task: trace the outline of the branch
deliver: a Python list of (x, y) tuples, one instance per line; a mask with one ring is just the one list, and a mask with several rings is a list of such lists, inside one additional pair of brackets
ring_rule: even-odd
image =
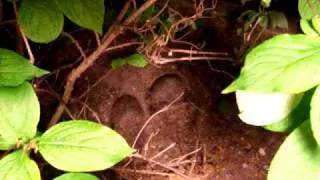
[[(35, 59), (30, 46), (28, 42), (27, 38), (24, 33), (24, 32), (18, 23), (17, 23), (17, 28), (20, 33), (21, 37), (22, 38), (25, 45), (26, 49), (28, 53), (30, 63), (33, 64), (34, 64), (35, 60)], [(18, 12), (17, 7), (15, 2), (13, 2), (13, 7), (14, 11), (17, 21), (18, 22), (19, 15)]]

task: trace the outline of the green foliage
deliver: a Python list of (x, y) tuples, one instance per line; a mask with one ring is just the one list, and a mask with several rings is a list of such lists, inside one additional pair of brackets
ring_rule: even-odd
[(60, 123), (54, 126), (41, 135), (36, 136), (36, 128), (39, 121), (40, 112), (39, 103), (31, 84), (26, 82), (21, 85), (14, 87), (0, 87), (0, 148), (4, 150), (15, 148), (21, 149), (14, 152), (8, 155), (0, 161), (0, 178), (5, 180), (9, 178), (16, 177), (16, 179), (26, 179), (20, 177), (25, 177), (31, 180), (35, 180), (40, 179), (39, 171), (34, 161), (27, 156), (31, 150), (39, 151), (43, 158), (55, 167), (62, 170), (75, 172), (103, 170), (112, 166), (134, 152), (128, 145), (124, 139), (117, 133), (109, 128), (93, 122), (82, 120), (77, 120)]
[(238, 30), (238, 35), (242, 34), (241, 33), (250, 31), (254, 26), (255, 28), (256, 24), (262, 28), (262, 29), (273, 28), (281, 28), (288, 29), (289, 25), (288, 26), (288, 21), (284, 13), (277, 11), (260, 11), (262, 10), (256, 11), (252, 10), (248, 10), (244, 12), (239, 16), (238, 21), (244, 23), (243, 28)]
[(117, 133), (109, 128), (96, 123), (80, 120), (75, 121), (69, 121), (60, 123), (54, 126), (43, 134), (38, 140), (38, 147), (41, 154), (45, 160), (58, 169), (74, 172), (93, 171), (102, 170), (110, 167), (117, 163), (127, 156), (134, 152), (128, 145), (124, 139)]
[(299, 0), (298, 3), (298, 8), (300, 15), (301, 19), (311, 20), (314, 16), (319, 15), (320, 15), (320, 1), (316, 0)]
[(35, 77), (39, 77), (48, 73), (48, 71), (43, 70), (36, 67), (29, 63), (28, 63), (27, 59), (12, 51), (0, 48), (0, 87), (3, 86), (16, 86), (22, 84), (25, 80), (30, 80)]
[[(299, 12), (301, 17), (300, 24), (301, 28), (305, 34), (299, 34), (293, 35), (285, 34), (274, 37), (264, 42), (253, 49), (247, 54), (244, 66), (241, 71), (240, 76), (223, 91), (223, 93), (228, 93), (236, 91), (236, 93), (243, 92), (247, 93), (253, 98), (255, 104), (247, 107), (248, 111), (255, 115), (250, 120), (250, 124), (263, 126), (271, 131), (284, 132), (290, 132), (290, 134), (286, 139), (279, 149), (271, 163), (268, 175), (268, 180), (291, 179), (289, 180), (312, 179), (319, 179), (320, 175), (320, 113), (320, 36), (320, 2), (315, 0), (299, 0)], [(289, 103), (289, 98), (277, 98), (270, 104), (271, 98), (279, 94), (283, 94), (283, 97), (294, 97), (300, 94), (305, 94), (297, 106), (291, 104), (285, 108), (279, 105)], [(278, 117), (279, 121), (271, 124), (267, 121), (261, 121), (265, 116)], [(241, 116), (243, 106), (241, 98), (237, 96), (237, 101)], [(276, 116), (280, 113), (288, 115), (281, 120), (280, 116)], [(247, 119), (240, 117), (243, 121), (248, 123)], [(262, 94), (270, 98), (261, 98)], [(278, 108), (272, 108), (268, 106), (273, 106)], [(257, 94), (260, 96), (253, 96)]]
[(300, 19), (300, 26), (302, 30), (306, 35), (311, 36), (315, 36), (313, 37), (319, 36), (319, 35), (315, 29), (313, 27), (311, 21), (306, 20), (304, 19)]
[(310, 91), (305, 92), (300, 102), (291, 112), (286, 118), (280, 121), (279, 122), (264, 126), (264, 128), (265, 128), (271, 131), (278, 132), (290, 132), (300, 125), (301, 123), (310, 118), (309, 114), (310, 110), (310, 102), (314, 92), (314, 89), (308, 90)]
[(38, 122), (40, 117), (40, 106), (36, 95), (30, 83), (25, 82), (25, 83), (17, 87), (1, 87), (0, 90), (0, 133), (4, 139), (8, 142), (13, 143), (17, 143), (19, 139), (24, 142), (28, 141), (36, 135)]
[(99, 180), (96, 176), (86, 173), (66, 173), (62, 175), (53, 179), (54, 180)]
[(122, 66), (123, 65), (127, 64), (132, 66), (135, 67), (141, 68), (145, 67), (148, 63), (148, 62), (143, 55), (139, 54), (134, 54), (132, 55), (124, 58), (120, 58), (113, 60), (112, 61), (111, 65), (112, 69), (116, 69)]
[(20, 7), (19, 12), (19, 18), (18, 20), (20, 25), (28, 38), (33, 41), (39, 43), (47, 43), (54, 40), (59, 36), (63, 29), (64, 20), (63, 15), (66, 15), (71, 21), (80, 26), (94, 31), (102, 34), (103, 28), (103, 24), (105, 11), (104, 6), (104, 0), (67, 0), (69, 1), (61, 0), (40, 0), (42, 1), (34, 0), (23, 0)]
[[(315, 91), (311, 101), (311, 109), (310, 113), (311, 123), (312, 131), (315, 139), (320, 146), (320, 130), (319, 132), (320, 124), (320, 86), (318, 86)], [(320, 167), (319, 168), (320, 170)]]
[[(29, 157), (29, 153), (33, 150), (40, 153), (50, 164), (59, 169), (72, 172), (104, 170), (114, 165), (134, 152), (129, 146), (122, 136), (109, 128), (97, 123), (84, 120), (78, 120), (63, 122), (52, 127), (43, 134), (37, 132), (37, 127), (40, 117), (40, 107), (38, 99), (32, 86), (27, 80), (46, 74), (48, 72), (35, 67), (27, 62), (25, 58), (9, 50), (0, 49), (0, 134), (0, 150), (10, 150), (12, 152), (0, 160), (0, 180), (20, 179), (33, 180), (40, 180), (40, 173), (36, 163)], [(72, 173), (58, 178), (65, 179), (71, 178), (96, 179), (96, 177), (86, 174), (80, 174)], [(137, 55), (132, 58), (127, 60), (127, 63), (136, 66), (142, 66)]]
[(245, 64), (241, 71), (240, 77), (225, 89), (222, 93), (229, 93), (238, 90), (243, 90), (268, 93), (276, 92), (291, 93), (300, 93), (310, 89), (320, 83), (319, 75), (320, 77), (320, 50), (319, 52), (320, 44), (320, 38), (317, 38), (299, 34), (300, 35), (293, 35), (286, 34), (282, 35), (279, 35), (271, 39), (264, 42), (255, 48), (247, 55)]
[(68, 0), (69, 1), (63, 0), (54, 0), (54, 1), (59, 9), (72, 21), (82, 27), (84, 27), (99, 33), (101, 34), (102, 32), (102, 27), (105, 9), (104, 8), (104, 0)]
[(3, 180), (39, 180), (41, 179), (40, 174), (40, 172), (37, 165), (33, 160), (29, 158), (29, 156), (26, 152), (22, 150), (18, 150), (6, 156), (0, 160), (0, 179)]
[(63, 15), (55, 6), (52, 0), (23, 0), (19, 12), (19, 23), (27, 37), (31, 40), (35, 42), (42, 43), (47, 43), (55, 39), (59, 36), (62, 31), (64, 22)]
[(271, 163), (268, 176), (268, 180), (278, 180), (282, 179), (299, 180), (306, 179), (310, 180), (314, 180), (319, 179), (320, 165), (319, 167), (320, 155), (320, 148), (313, 137), (310, 125), (310, 121), (306, 121), (292, 132), (286, 139), (279, 149)]
[(248, 124), (260, 126), (266, 125), (280, 121), (286, 118), (297, 105), (298, 105), (302, 98), (303, 94), (291, 95), (286, 94), (282, 93), (260, 93), (244, 91), (237, 91), (236, 94), (237, 103), (239, 108), (240, 113), (239, 118)]

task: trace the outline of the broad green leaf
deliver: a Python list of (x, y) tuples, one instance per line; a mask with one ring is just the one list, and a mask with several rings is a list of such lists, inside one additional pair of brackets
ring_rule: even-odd
[(16, 145), (16, 142), (12, 141), (9, 141), (5, 140), (1, 135), (0, 137), (0, 150), (8, 150), (12, 148)]
[(82, 27), (87, 28), (94, 31), (99, 33), (102, 34), (102, 29), (103, 21), (105, 11), (104, 7), (104, 0), (80, 0), (82, 1), (76, 0), (54, 0), (55, 3), (62, 12), (72, 21), (78, 25)]
[(289, 114), (299, 103), (302, 98), (303, 94), (294, 95), (279, 93), (257, 93), (245, 91), (237, 91), (236, 96), (237, 104), (240, 112), (239, 116), (241, 120), (248, 124), (258, 126), (262, 126), (271, 124), (282, 120), (286, 118)]
[(23, 0), (19, 12), (19, 23), (27, 37), (31, 40), (38, 43), (47, 43), (54, 40), (59, 36), (62, 31), (64, 21), (62, 12), (58, 10), (54, 3), (50, 0)]
[(27, 59), (12, 51), (5, 49), (0, 48), (0, 87), (3, 86), (16, 86), (22, 84), (25, 80), (30, 80), (35, 77), (40, 77), (48, 73), (47, 71), (38, 68), (27, 62)]
[(136, 54), (132, 55), (126, 58), (128, 64), (132, 66), (141, 68), (145, 67), (148, 63), (144, 56), (140, 54)]
[(100, 179), (95, 176), (91, 174), (85, 173), (66, 173), (62, 175), (53, 179), (54, 180), (98, 180)]
[(112, 61), (111, 65), (112, 69), (116, 69), (126, 64), (127, 64), (126, 60), (121, 58), (113, 60)]
[(20, 139), (26, 141), (32, 138), (36, 135), (38, 122), (40, 117), (40, 106), (36, 95), (30, 83), (25, 82), (21, 85), (16, 87), (0, 87), (0, 133), (3, 137), (6, 140), (10, 143), (16, 143)]
[(311, 20), (312, 17), (316, 15), (320, 15), (320, 1), (316, 0), (299, 0), (298, 4), (298, 8), (300, 15), (302, 19)]
[(318, 144), (320, 145), (320, 87), (319, 85), (316, 89), (312, 98), (311, 105), (310, 117), (311, 119), (311, 125), (313, 134)]
[(318, 31), (315, 31), (310, 21), (304, 19), (300, 19), (300, 25), (301, 29), (306, 35), (316, 37), (320, 35), (316, 32)]
[(31, 159), (29, 157), (27, 153), (21, 150), (18, 150), (6, 156), (2, 159), (0, 161), (0, 179), (3, 180), (41, 180), (40, 173), (40, 172), (36, 163)]
[(313, 89), (304, 93), (304, 94), (300, 102), (297, 106), (285, 119), (278, 122), (274, 123), (270, 125), (264, 126), (265, 129), (276, 132), (290, 132), (300, 125), (301, 123), (310, 118), (309, 114), (310, 110), (310, 105), (311, 99), (313, 95), (314, 91), (314, 89)]
[(93, 122), (81, 120), (74, 120), (72, 121), (63, 122), (54, 126), (47, 131), (40, 137), (38, 142), (39, 150), (44, 159), (57, 169), (74, 172), (84, 172), (101, 170), (109, 168), (122, 160), (135, 151), (130, 148), (125, 140), (119, 134), (107, 127)]
[(280, 92), (290, 94), (297, 94), (313, 88), (320, 83), (320, 58), (320, 37), (312, 37), (300, 34), (294, 35), (285, 34), (283, 35), (279, 35), (260, 44), (247, 54), (244, 67), (242, 69), (239, 77), (222, 92), (225, 93), (229, 93), (238, 90), (242, 90), (265, 93)]
[(316, 180), (320, 179), (320, 168), (319, 164), (320, 160), (320, 148), (313, 137), (310, 125), (310, 121), (306, 121), (293, 131), (286, 139), (279, 149), (272, 161), (269, 170), (268, 176), (268, 180)]

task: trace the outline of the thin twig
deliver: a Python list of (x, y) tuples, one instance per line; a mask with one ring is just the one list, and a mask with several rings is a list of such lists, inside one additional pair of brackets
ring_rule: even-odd
[(170, 173), (166, 173), (154, 171), (142, 170), (134, 170), (130, 169), (118, 168), (114, 168), (112, 169), (119, 172), (130, 173), (136, 173), (146, 175), (153, 175), (160, 176), (169, 177), (173, 176), (171, 177), (175, 176), (174, 174)]
[(80, 53), (83, 59), (87, 58), (86, 57), (86, 55), (83, 49), (80, 44), (73, 36), (66, 32), (62, 32), (62, 35), (65, 36), (71, 40), (73, 44), (74, 44)]
[(134, 149), (136, 145), (136, 144), (140, 137), (142, 133), (146, 127), (151, 121), (155, 117), (160, 114), (166, 111), (175, 103), (184, 95), (184, 92), (182, 92), (178, 97), (173, 100), (170, 104), (162, 108), (149, 117), (140, 130), (137, 135), (133, 143), (132, 148)]
[(98, 33), (94, 32), (95, 37), (97, 45), (98, 46), (102, 45), (101, 44), (101, 41), (99, 36)]
[(151, 55), (150, 60), (156, 64), (157, 64), (161, 65), (175, 62), (188, 61), (197, 61), (210, 60), (227, 61), (233, 61), (233, 59), (228, 57), (204, 57), (206, 56), (200, 57), (190, 57), (172, 58), (167, 58), (156, 56), (152, 56)]
[[(35, 59), (30, 46), (27, 38), (23, 30), (20, 26), (21, 25), (17, 24), (17, 28), (19, 31), (22, 39), (23, 39), (26, 49), (28, 53), (29, 58), (29, 62), (32, 64), (34, 64), (35, 60)], [(17, 20), (19, 19), (19, 16), (16, 3), (14, 1), (13, 3), (13, 7), (15, 15)]]
[(124, 25), (126, 26), (130, 24), (135, 22), (142, 13), (151, 6), (157, 2), (157, 0), (148, 0), (127, 19), (125, 20)]
[(118, 45), (113, 46), (106, 49), (105, 48), (105, 52), (113, 51), (119, 49), (121, 49), (127, 47), (137, 45), (141, 45), (145, 43), (141, 42), (128, 42), (130, 43), (126, 43)]
[(138, 154), (135, 154), (130, 157), (132, 157), (144, 160), (148, 162), (150, 162), (164, 168), (169, 170), (182, 177), (186, 179), (190, 179), (190, 177), (189, 177), (176, 169), (161, 163), (147, 158), (142, 156)]
[(226, 52), (216, 52), (204, 51), (194, 50), (190, 49), (192, 50), (180, 49), (175, 49), (171, 48), (170, 50), (169, 48), (169, 52), (175, 53), (190, 54), (205, 55), (213, 55), (217, 56), (218, 55), (224, 56), (228, 56), (228, 53)]
[(152, 139), (157, 135), (158, 135), (159, 131), (160, 132), (158, 128), (156, 131), (157, 132), (152, 132), (149, 137), (144, 146), (141, 153), (144, 155), (142, 156), (147, 156), (148, 151), (149, 149), (149, 145)]
[(175, 147), (176, 143), (173, 143), (171, 144), (167, 147), (149, 159), (153, 160), (159, 157), (164, 154), (164, 153), (168, 151), (174, 147)]

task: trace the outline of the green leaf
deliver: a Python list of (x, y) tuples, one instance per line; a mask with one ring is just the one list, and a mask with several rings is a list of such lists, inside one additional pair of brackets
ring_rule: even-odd
[(130, 148), (125, 140), (119, 134), (107, 127), (93, 122), (81, 120), (74, 120), (72, 121), (63, 122), (54, 126), (44, 133), (39, 139), (38, 145), (40, 153), (44, 158), (47, 161), (56, 168), (61, 170), (75, 172), (79, 172), (103, 170), (111, 167), (125, 158), (135, 151)]
[(19, 12), (19, 17), (18, 21), (24, 32), (29, 39), (35, 42), (40, 43), (47, 43), (51, 41), (56, 39), (60, 34), (62, 32), (63, 26), (64, 21), (62, 12), (59, 11), (51, 0), (23, 0), (20, 7)]
[(313, 29), (318, 33), (320, 33), (320, 16), (318, 15), (317, 15), (313, 17), (311, 21), (312, 23)]
[(311, 22), (307, 20), (303, 19), (300, 19), (300, 25), (301, 29), (306, 35), (316, 37), (320, 35), (316, 32), (312, 26)]
[(94, 31), (99, 33), (102, 34), (102, 29), (103, 21), (105, 11), (104, 7), (104, 0), (80, 0), (82, 1), (76, 0), (54, 0), (55, 3), (62, 12), (72, 21), (78, 25), (82, 27), (87, 28)]
[(12, 141), (11, 142), (6, 140), (1, 136), (0, 137), (0, 150), (8, 150), (12, 148), (16, 145), (16, 142)]
[(313, 134), (318, 144), (320, 145), (320, 87), (319, 85), (316, 89), (312, 98), (311, 105), (310, 117), (311, 119), (311, 125)]
[(0, 179), (3, 180), (41, 180), (40, 173), (40, 172), (37, 165), (33, 160), (29, 158), (28, 154), (25, 152), (21, 150), (12, 153), (6, 156), (2, 159), (0, 161)]
[(286, 118), (293, 109), (298, 105), (302, 98), (304, 94), (299, 94), (295, 95), (280, 93), (257, 93), (245, 91), (236, 91), (236, 98), (240, 113), (239, 116), (241, 120), (248, 124), (258, 126), (262, 126), (278, 122)]
[(256, 47), (248, 53), (245, 60), (245, 64), (241, 71), (240, 76), (230, 85), (225, 89), (224, 89), (222, 93), (229, 93), (238, 90), (242, 90), (265, 93), (280, 92), (290, 94), (298, 94), (314, 87), (320, 83), (320, 37), (312, 37), (300, 34), (294, 35), (285, 34), (283, 35), (279, 35), (271, 39), (264, 42)]
[(120, 58), (113, 60), (112, 59), (111, 67), (112, 65), (112, 69), (116, 69), (122, 66), (123, 65), (128, 64), (135, 67), (141, 68), (145, 67), (148, 63), (144, 56), (140, 54), (134, 54), (132, 55), (124, 58)]
[(132, 66), (141, 68), (145, 67), (148, 63), (144, 56), (140, 54), (136, 54), (132, 55), (126, 58), (128, 64)]
[(95, 176), (91, 174), (85, 173), (66, 173), (62, 175), (53, 179), (54, 180), (98, 180), (100, 179)]
[(265, 129), (276, 132), (291, 132), (303, 122), (307, 119), (311, 118), (310, 117), (309, 115), (310, 109), (310, 105), (311, 99), (313, 95), (314, 91), (314, 89), (313, 89), (304, 93), (304, 94), (300, 102), (297, 106), (285, 119), (278, 122), (270, 125), (264, 126)]
[(3, 137), (6, 140), (10, 143), (16, 143), (20, 139), (26, 141), (32, 138), (36, 135), (38, 122), (40, 117), (40, 106), (36, 95), (30, 83), (25, 82), (25, 83), (17, 87), (1, 87), (0, 90), (0, 133)]
[(117, 59), (112, 60), (112, 61), (111, 65), (112, 69), (116, 69), (126, 64), (127, 64), (126, 60), (121, 58)]
[(27, 62), (27, 59), (12, 51), (5, 49), (0, 48), (0, 87), (3, 86), (16, 86), (22, 84), (25, 80), (30, 80), (35, 77), (40, 77), (48, 73), (47, 71), (38, 68)]
[(312, 17), (316, 15), (320, 15), (320, 1), (316, 0), (299, 0), (298, 4), (298, 8), (300, 15), (302, 19), (311, 20)]
[(272, 161), (269, 170), (268, 176), (268, 180), (280, 180), (284, 179), (293, 180), (300, 180), (304, 179), (313, 180), (319, 179), (320, 165), (319, 167), (320, 157), (320, 148), (313, 137), (310, 125), (310, 121), (306, 121), (293, 131), (286, 139), (279, 149)]

